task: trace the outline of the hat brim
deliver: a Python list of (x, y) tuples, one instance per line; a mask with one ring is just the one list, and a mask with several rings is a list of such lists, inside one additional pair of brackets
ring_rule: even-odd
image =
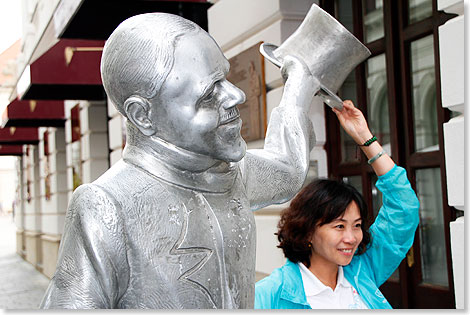
[[(325, 86), (321, 84), (319, 90), (316, 95), (320, 97), (326, 105), (342, 110), (343, 106), (342, 101), (339, 97)], [(274, 56), (274, 50), (278, 48), (276, 45), (268, 43), (262, 43), (259, 49), (261, 54), (273, 64), (280, 68), (282, 67), (282, 62)]]

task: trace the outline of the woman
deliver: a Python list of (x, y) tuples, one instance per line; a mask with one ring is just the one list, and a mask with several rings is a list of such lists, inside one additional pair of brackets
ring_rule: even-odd
[(395, 164), (372, 135), (362, 114), (351, 101), (344, 101), (342, 110), (333, 109), (342, 127), (362, 149), (378, 178), (376, 186), (383, 194), (383, 205), (373, 225), (369, 228), (367, 220), (367, 208), (361, 195), (351, 186), (337, 181), (327, 180), (316, 180), (304, 188), (292, 201), (289, 207), (282, 212), (277, 233), (281, 248), (288, 259), (286, 264), (256, 284), (255, 308), (272, 309), (297, 309), (308, 308), (327, 309), (360, 308), (380, 309), (392, 308), (378, 288), (386, 281), (398, 266), (412, 245), (419, 218), (418, 214), (419, 202), (407, 178), (405, 170)]

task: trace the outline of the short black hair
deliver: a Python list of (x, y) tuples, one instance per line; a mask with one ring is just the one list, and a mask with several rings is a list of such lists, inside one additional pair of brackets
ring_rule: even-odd
[(326, 179), (318, 179), (313, 181), (302, 189), (291, 202), (289, 207), (282, 211), (280, 220), (278, 224), (278, 231), (276, 234), (280, 243), (278, 247), (282, 249), (286, 258), (295, 263), (302, 262), (308, 267), (310, 266), (311, 247), (309, 247), (309, 243), (316, 227), (329, 223), (343, 215), (350, 203), (354, 201), (357, 205), (359, 209), (362, 221), (361, 227), (363, 234), (363, 238), (359, 246), (356, 254), (360, 254), (364, 253), (371, 239), (369, 231), (370, 222), (367, 206), (361, 194), (352, 186), (341, 181)]

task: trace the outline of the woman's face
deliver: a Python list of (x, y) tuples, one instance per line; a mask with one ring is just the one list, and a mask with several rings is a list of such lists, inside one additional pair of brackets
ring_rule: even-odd
[(311, 264), (331, 264), (344, 266), (350, 263), (355, 252), (362, 240), (363, 236), (361, 227), (362, 221), (359, 208), (353, 200), (346, 209), (343, 215), (337, 218), (331, 222), (317, 227), (312, 237), (312, 247)]

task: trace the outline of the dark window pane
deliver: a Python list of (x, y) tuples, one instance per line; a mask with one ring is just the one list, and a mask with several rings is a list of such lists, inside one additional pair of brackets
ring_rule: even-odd
[(337, 5), (338, 13), (338, 20), (352, 33), (354, 33), (353, 28), (353, 20), (352, 5), (352, 1), (348, 0), (339, 0)]
[(433, 37), (430, 35), (421, 39), (412, 42), (410, 47), (412, 94), (413, 117), (415, 144), (415, 150), (418, 152), (423, 152), (439, 150), (438, 137), (438, 128), (436, 98), (436, 90), (434, 64)]
[[(342, 162), (352, 162), (360, 160), (360, 153), (353, 139), (340, 127), (340, 137), (341, 146)], [(344, 100), (351, 99), (356, 105), (356, 89), (355, 70), (348, 75), (348, 76), (337, 94)]]
[(378, 140), (389, 155), (391, 154), (390, 139), (390, 127), (387, 80), (387, 74), (385, 54), (380, 54), (367, 60), (366, 66), (367, 86), (367, 101), (368, 121), (369, 127), (372, 133), (377, 136)]
[(383, 0), (362, 0), (363, 12), (364, 34), (364, 39), (366, 43), (368, 43), (381, 38), (384, 37), (384, 27), (383, 4)]
[(411, 24), (424, 19), (432, 15), (432, 0), (410, 0), (408, 1), (409, 17), (409, 24)]
[(420, 221), (419, 228), (421, 257), (422, 279), (424, 283), (439, 285), (448, 286), (445, 237), (444, 222), (442, 204), (442, 199), (440, 169), (438, 168), (416, 170), (416, 180), (417, 194), (420, 201)]
[(343, 177), (343, 182), (348, 184), (354, 187), (355, 188), (362, 194), (362, 181), (361, 176), (349, 176), (347, 177)]

